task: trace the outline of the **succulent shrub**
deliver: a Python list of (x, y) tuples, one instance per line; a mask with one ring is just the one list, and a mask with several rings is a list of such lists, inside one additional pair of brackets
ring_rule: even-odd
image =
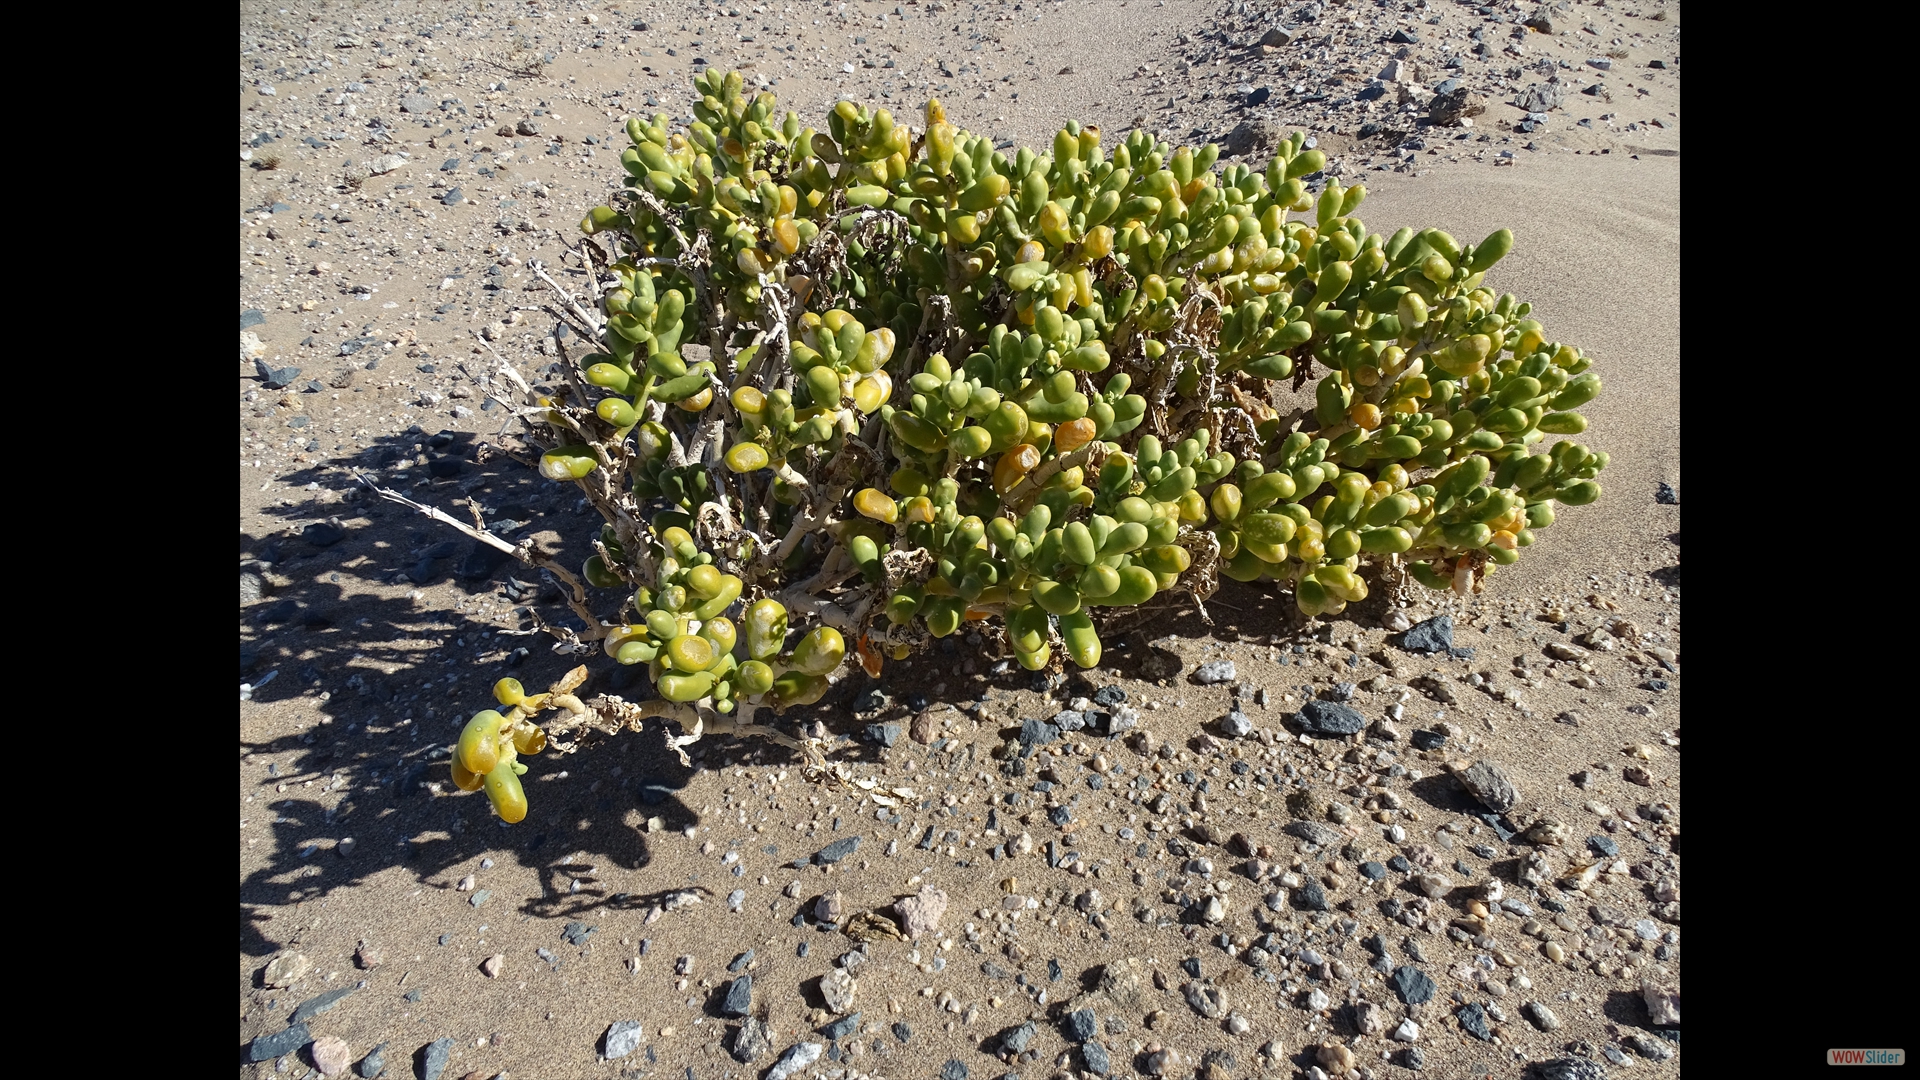
[[(1607, 456), (1571, 441), (1601, 383), (1577, 348), (1550, 340), (1526, 303), (1482, 285), (1513, 239), (1504, 229), (1470, 246), (1435, 228), (1370, 234), (1354, 214), (1366, 191), (1330, 180), (1310, 191), (1326, 160), (1296, 132), (1264, 168), (1217, 164), (1218, 147), (1172, 147), (1138, 130), (1108, 148), (1098, 128), (1067, 123), (1046, 151), (1004, 154), (927, 104), (921, 128), (843, 100), (818, 132), (731, 72), (696, 75), (695, 121), (677, 131), (665, 116), (627, 121), (626, 188), (584, 218), (599, 310), (574, 309), (596, 348), (565, 361), (565, 383), (526, 410), (544, 476), (580, 487), (607, 521), (582, 575), (617, 613), (585, 631), (618, 664), (648, 664), (658, 702), (612, 705), (618, 720), (673, 714), (698, 732), (822, 697), (851, 652), (869, 672), (971, 622), (993, 625), (1025, 668), (1100, 660), (1099, 614), (1177, 591), (1203, 601), (1225, 577), (1273, 581), (1307, 617), (1335, 614), (1368, 594), (1367, 573), (1466, 593), (1521, 554), (1562, 507), (1594, 502)], [(529, 722), (485, 712), (473, 752), (455, 756), (464, 787), (511, 764)], [(516, 785), (501, 784), (504, 816), (525, 810)]]

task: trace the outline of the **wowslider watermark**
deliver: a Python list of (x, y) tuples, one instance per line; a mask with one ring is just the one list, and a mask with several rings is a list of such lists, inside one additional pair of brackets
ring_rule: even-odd
[(1905, 1065), (1905, 1051), (1900, 1049), (1828, 1049), (1827, 1054), (1827, 1063), (1832, 1065)]

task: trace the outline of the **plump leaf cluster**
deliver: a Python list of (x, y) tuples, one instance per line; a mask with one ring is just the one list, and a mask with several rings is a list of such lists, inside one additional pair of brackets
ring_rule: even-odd
[[(1514, 562), (1561, 506), (1594, 502), (1606, 456), (1569, 441), (1601, 383), (1577, 348), (1550, 340), (1525, 303), (1481, 284), (1513, 242), (1507, 229), (1467, 246), (1438, 229), (1369, 234), (1355, 214), (1365, 189), (1317, 181), (1326, 159), (1296, 132), (1264, 169), (1217, 164), (1218, 147), (1172, 147), (1136, 130), (1109, 148), (1098, 129), (1069, 122), (1046, 152), (1007, 153), (950, 123), (934, 101), (915, 130), (885, 111), (842, 100), (818, 132), (731, 73), (696, 75), (696, 121), (677, 132), (665, 116), (627, 122), (626, 190), (581, 222), (608, 249), (596, 352), (570, 360), (589, 399), (546, 399), (544, 474), (582, 485), (610, 522), (585, 576), (633, 598), (604, 641), (615, 660), (650, 664), (661, 696), (718, 710), (817, 700), (852, 642), (867, 669), (975, 620), (997, 623), (1023, 666), (1044, 669), (1058, 647), (1078, 666), (1097, 664), (1102, 646), (1091, 612), (1139, 605), (1170, 589), (1208, 596), (1221, 576), (1278, 582), (1307, 616), (1334, 614), (1368, 595), (1364, 569), (1383, 566), (1430, 587), (1472, 591), (1492, 568)], [(815, 626), (788, 651), (789, 614)]]
[(524, 819), (528, 805), (520, 779), (529, 769), (517, 759), (538, 754), (547, 744), (546, 732), (531, 720), (545, 709), (567, 707), (571, 712), (585, 709), (569, 691), (585, 677), (584, 669), (576, 669), (546, 693), (527, 695), (519, 681), (503, 677), (493, 688), (495, 699), (507, 712), (490, 709), (479, 712), (466, 725), (452, 750), (451, 773), (456, 786), (463, 791), (484, 790), (500, 819), (512, 824)]

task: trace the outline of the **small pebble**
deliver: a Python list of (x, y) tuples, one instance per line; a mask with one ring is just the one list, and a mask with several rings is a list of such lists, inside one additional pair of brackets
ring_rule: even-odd
[(765, 1080), (784, 1080), (797, 1075), (820, 1058), (825, 1048), (821, 1043), (802, 1042), (790, 1047), (783, 1053), (766, 1075)]
[(640, 1022), (633, 1020), (622, 1020), (612, 1024), (605, 1034), (603, 1040), (604, 1049), (603, 1060), (610, 1060), (626, 1056), (640, 1047), (644, 1037)]

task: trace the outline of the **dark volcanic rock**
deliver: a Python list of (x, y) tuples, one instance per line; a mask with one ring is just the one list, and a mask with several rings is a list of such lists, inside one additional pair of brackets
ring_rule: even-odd
[(1350, 707), (1336, 702), (1314, 700), (1306, 703), (1297, 714), (1297, 719), (1311, 733), (1337, 735), (1350, 735), (1360, 732), (1365, 726), (1366, 722), (1362, 714)]
[(743, 975), (729, 983), (721, 1008), (723, 1014), (732, 1017), (743, 1017), (751, 1011), (752, 980), (750, 975)]
[(1425, 973), (1409, 965), (1402, 965), (1393, 972), (1390, 981), (1397, 995), (1404, 1004), (1420, 1004), (1431, 1000), (1435, 991), (1435, 984)]
[(1418, 623), (1406, 631), (1400, 646), (1407, 651), (1429, 653), (1447, 652), (1452, 648), (1453, 621), (1451, 615), (1441, 615)]

